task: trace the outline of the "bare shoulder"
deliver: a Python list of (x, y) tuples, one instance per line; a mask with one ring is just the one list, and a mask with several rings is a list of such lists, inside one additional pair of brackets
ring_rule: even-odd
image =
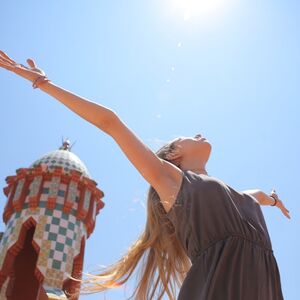
[(165, 171), (164, 174), (168, 174), (162, 177), (161, 177), (159, 182), (157, 182), (156, 186), (153, 186), (160, 198), (162, 204), (164, 208), (167, 212), (170, 210), (174, 203), (180, 188), (182, 180), (183, 180), (183, 172), (177, 167), (170, 163), (166, 162), (164, 164)]
[(117, 143), (125, 155), (143, 177), (157, 192), (167, 212), (171, 207), (175, 200), (181, 184), (182, 176), (182, 171), (174, 165), (160, 158), (145, 144), (143, 142), (124, 122), (122, 122), (118, 116), (114, 114), (111, 123), (107, 132)]

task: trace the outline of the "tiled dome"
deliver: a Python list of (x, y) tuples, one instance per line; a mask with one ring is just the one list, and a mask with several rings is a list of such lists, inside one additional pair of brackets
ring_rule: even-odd
[(43, 156), (32, 164), (30, 167), (35, 167), (42, 164), (47, 165), (49, 170), (51, 171), (52, 170), (56, 167), (63, 167), (64, 171), (68, 174), (71, 170), (75, 170), (80, 172), (86, 177), (91, 178), (91, 177), (86, 167), (80, 159), (73, 153), (67, 150), (61, 150), (63, 149), (59, 150), (55, 150), (48, 153)]

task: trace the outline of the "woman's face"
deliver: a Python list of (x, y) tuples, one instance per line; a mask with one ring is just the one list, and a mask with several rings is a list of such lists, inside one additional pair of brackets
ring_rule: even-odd
[(193, 137), (180, 137), (174, 140), (173, 142), (175, 147), (183, 158), (190, 157), (194, 157), (198, 159), (201, 158), (205, 161), (207, 161), (209, 157), (211, 150), (212, 146), (209, 141), (200, 134), (197, 134)]

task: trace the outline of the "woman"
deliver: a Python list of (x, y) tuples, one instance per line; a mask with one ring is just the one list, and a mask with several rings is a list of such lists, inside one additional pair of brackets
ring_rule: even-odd
[(37, 68), (32, 58), (27, 60), (29, 67), (18, 64), (1, 51), (0, 56), (0, 66), (32, 82), (34, 88), (39, 88), (55, 98), (79, 115), (112, 137), (135, 167), (150, 185), (148, 200), (147, 221), (144, 232), (119, 261), (105, 269), (101, 274), (90, 276), (86, 290), (90, 292), (101, 291), (124, 284), (134, 271), (139, 261), (143, 259), (140, 272), (140, 279), (133, 295), (135, 299), (161, 299), (165, 293), (171, 299), (175, 299), (176, 288), (180, 287), (178, 299), (183, 300), (275, 300), (283, 299), (279, 272), (260, 205), (276, 205), (286, 217), (290, 218), (289, 213), (274, 191), (269, 195), (259, 190), (250, 190), (239, 193), (218, 179), (207, 174), (206, 166), (211, 150), (211, 144), (199, 134), (194, 137), (181, 137), (167, 144), (156, 153), (152, 152), (119, 118), (112, 110), (82, 98), (63, 89), (50, 82), (43, 71)]

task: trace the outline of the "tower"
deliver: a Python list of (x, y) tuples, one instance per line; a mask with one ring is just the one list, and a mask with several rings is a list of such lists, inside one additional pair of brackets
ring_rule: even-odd
[(104, 195), (102, 191), (96, 187), (97, 183), (90, 176), (86, 167), (76, 155), (70, 151), (70, 144), (67, 139), (59, 149), (46, 154), (36, 161), (28, 168), (21, 168), (17, 170), (15, 175), (6, 177), (7, 185), (4, 189), (4, 193), (7, 197), (7, 201), (3, 215), (3, 219), (6, 225), (6, 229), (0, 241), (0, 299), (17, 300), (23, 299), (30, 300), (59, 299), (68, 299), (68, 295), (77, 291), (80, 286), (78, 281), (70, 279), (70, 276), (81, 279), (85, 245), (86, 240), (93, 231), (95, 226), (96, 216), (104, 205), (101, 199)]

